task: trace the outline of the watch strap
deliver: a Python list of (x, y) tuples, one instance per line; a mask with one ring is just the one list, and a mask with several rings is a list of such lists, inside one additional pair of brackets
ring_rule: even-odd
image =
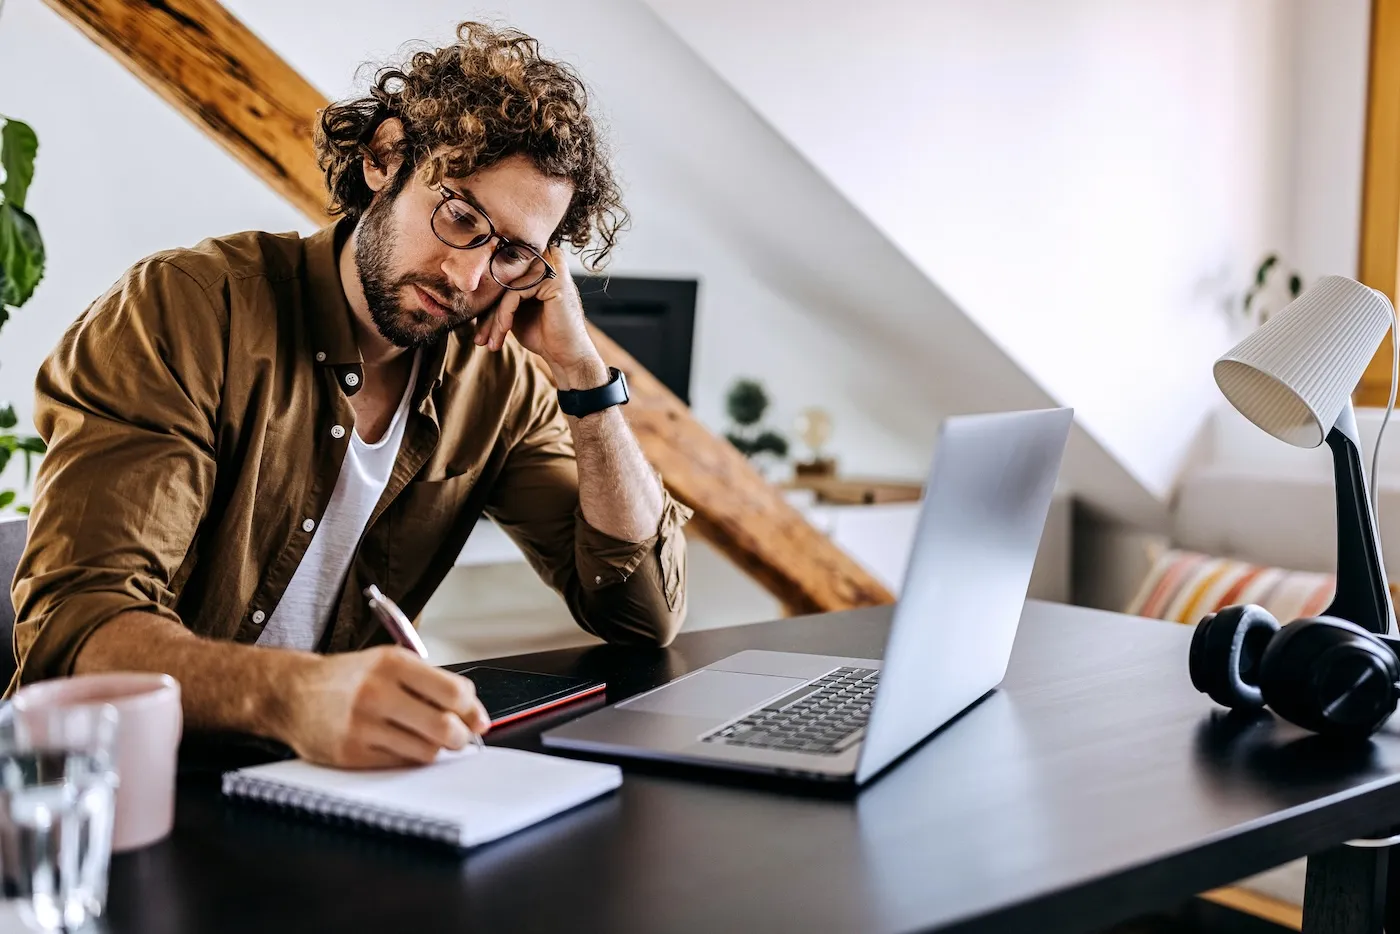
[(560, 408), (566, 415), (581, 418), (616, 405), (625, 404), (630, 400), (625, 377), (621, 370), (611, 366), (609, 370), (610, 378), (609, 382), (599, 387), (580, 390), (558, 390), (558, 397)]

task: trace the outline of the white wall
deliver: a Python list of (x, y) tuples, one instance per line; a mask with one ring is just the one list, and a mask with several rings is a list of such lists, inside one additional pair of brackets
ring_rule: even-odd
[[(1281, 0), (986, 0), (868, 1), (855, 7), (844, 0), (649, 0), (667, 22), (1054, 397), (1075, 407), (1083, 425), (1152, 491), (1167, 494), (1216, 395), (1209, 364), (1230, 341), (1222, 306), (1265, 250), (1290, 246), (1292, 20)], [(1334, 87), (1309, 88), (1306, 112), (1326, 111)], [(1314, 3), (1300, 28), (1312, 28), (1332, 4)], [(1333, 203), (1320, 196), (1299, 217), (1334, 211)], [(1333, 262), (1335, 257), (1312, 245), (1309, 261)]]
[(1356, 276), (1358, 263), (1362, 175), (1364, 158), (1365, 114), (1371, 3), (1367, 0), (1290, 0), (1283, 6), (1291, 21), (1290, 152), (1292, 157), (1290, 258), (1308, 282), (1328, 274)]
[[(1358, 270), (1370, 16), (1370, 0), (1293, 0), (1285, 5), (1290, 80), (1288, 236), (1282, 249), (1285, 259), (1300, 271), (1307, 282), (1332, 274), (1355, 276)], [(1330, 483), (1331, 459), (1327, 449), (1301, 450), (1283, 444), (1249, 423), (1221, 399), (1198, 451), (1197, 466), (1268, 477), (1309, 477)], [(1391, 433), (1380, 464), (1383, 481), (1388, 484), (1400, 482), (1400, 449)], [(1369, 459), (1380, 423), (1380, 413), (1364, 410), (1356, 414)]]

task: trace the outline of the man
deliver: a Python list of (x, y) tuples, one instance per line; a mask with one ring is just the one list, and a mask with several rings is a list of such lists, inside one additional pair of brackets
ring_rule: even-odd
[(50, 448), (38, 476), (28, 545), (15, 578), (17, 685), (55, 676), (113, 669), (167, 671), (181, 682), (188, 727), (248, 732), (281, 740), (309, 760), (351, 768), (426, 762), (490, 726), (469, 682), (392, 645), (367, 609), (362, 590), (373, 582), (414, 617), (443, 578), (481, 513), (509, 532), (584, 629), (615, 642), (666, 644), (685, 615), (683, 508), (669, 498), (619, 413), (626, 383), (604, 365), (589, 337), (561, 245), (595, 248), (584, 257), (594, 268), (605, 260), (626, 217), (576, 75), (518, 32), (464, 22), (454, 43), (380, 72), (368, 96), (327, 107), (316, 141), (338, 223), (313, 235), (243, 233), (156, 255), (137, 264), (72, 326), (39, 372), (35, 421)]

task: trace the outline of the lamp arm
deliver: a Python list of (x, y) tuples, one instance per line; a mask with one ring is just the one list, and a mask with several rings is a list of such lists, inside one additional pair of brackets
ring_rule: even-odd
[(1385, 634), (1395, 632), (1395, 617), (1387, 586), (1379, 538), (1367, 491), (1358, 431), (1352, 406), (1349, 400), (1325, 439), (1333, 454), (1336, 496), (1338, 553), (1335, 597), (1323, 614), (1348, 620), (1371, 632)]

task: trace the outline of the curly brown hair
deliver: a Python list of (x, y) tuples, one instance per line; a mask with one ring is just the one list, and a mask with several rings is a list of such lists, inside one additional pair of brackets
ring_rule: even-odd
[(366, 97), (333, 103), (321, 111), (314, 141), (330, 194), (329, 212), (358, 219), (375, 195), (364, 179), (363, 158), (376, 159), (369, 144), (384, 119), (399, 118), (405, 133), (399, 147), (403, 160), (393, 191), (402, 187), (411, 173), (426, 166), (428, 184), (436, 185), (444, 178), (461, 178), (513, 155), (525, 155), (546, 175), (570, 180), (575, 192), (553, 239), (583, 251), (583, 264), (592, 271), (604, 266), (628, 218), (600, 136), (588, 111), (588, 91), (570, 65), (541, 57), (538, 40), (514, 29), (467, 21), (456, 26), (456, 42), (441, 48), (414, 52), (404, 64), (380, 67)]

